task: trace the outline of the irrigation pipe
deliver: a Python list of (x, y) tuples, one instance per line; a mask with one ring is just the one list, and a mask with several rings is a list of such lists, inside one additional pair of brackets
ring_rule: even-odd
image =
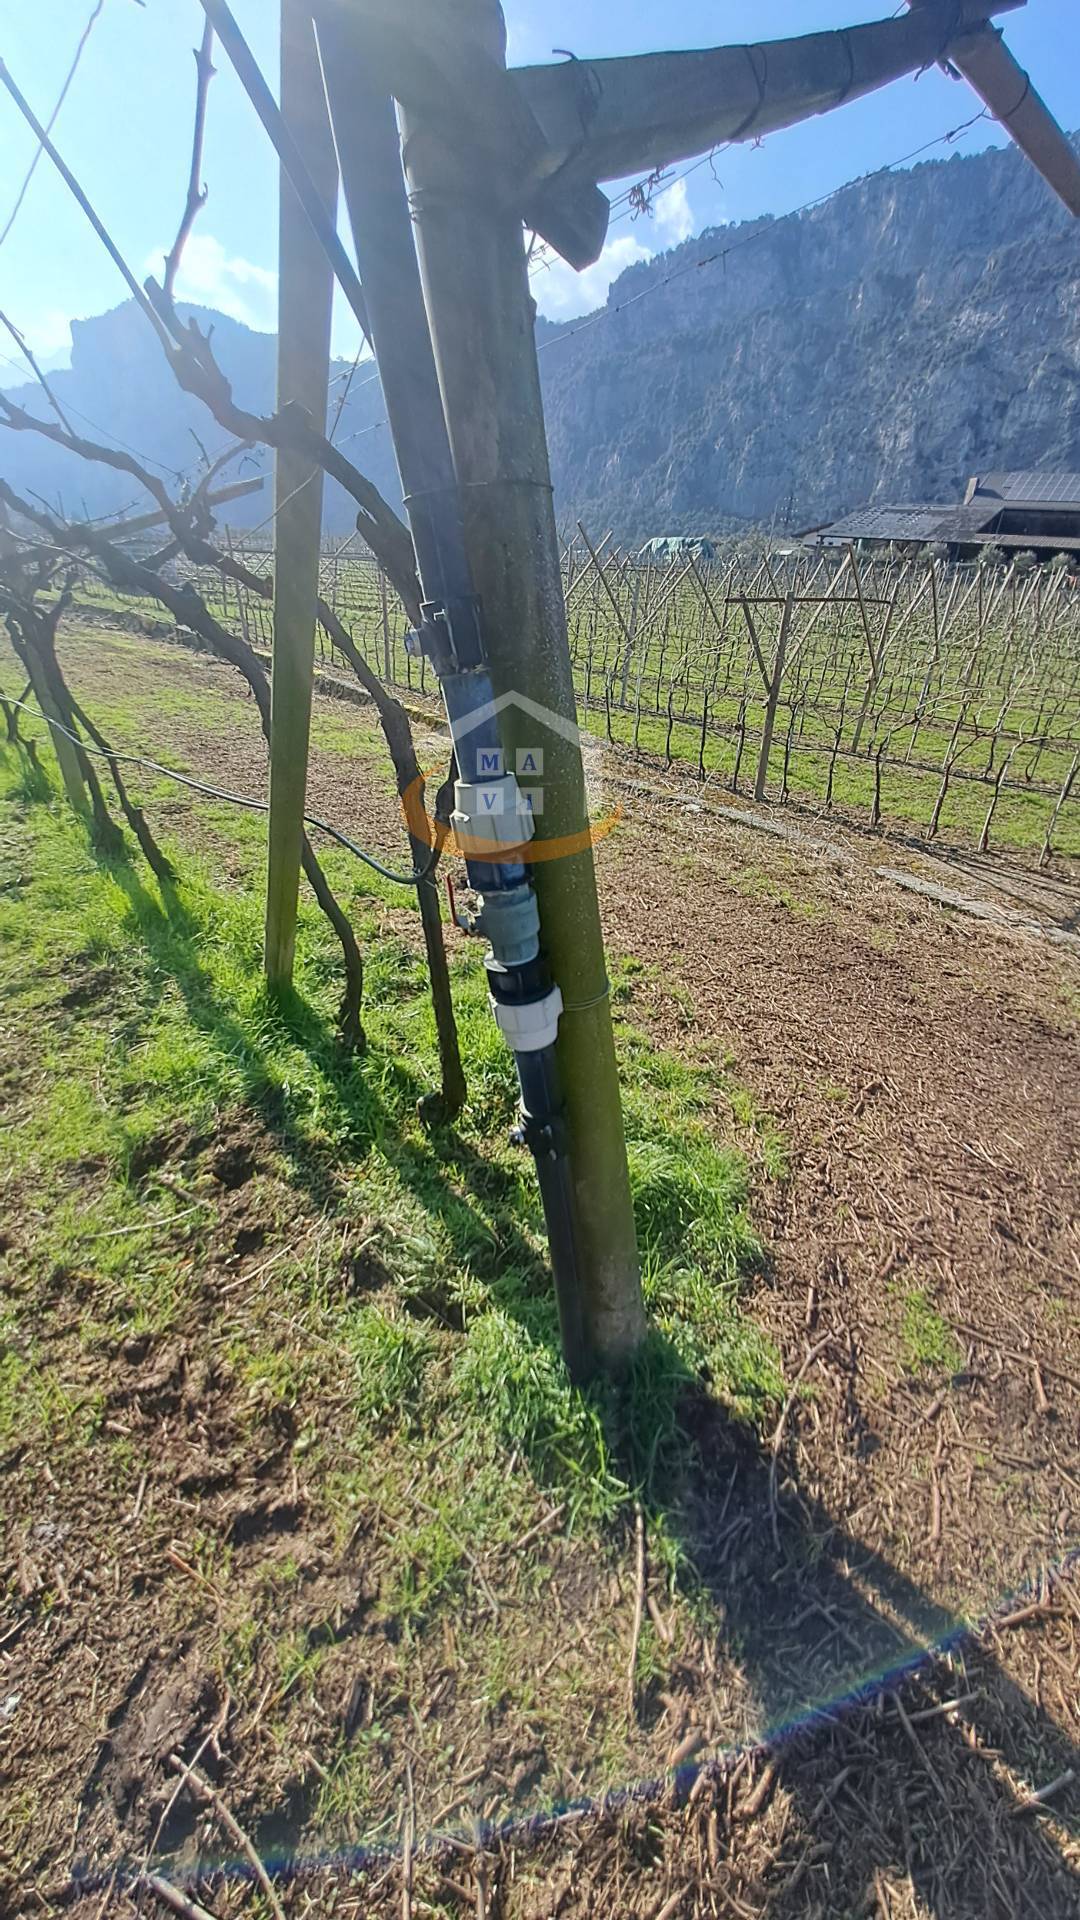
[[(41, 724), (62, 734), (82, 751), (107, 761), (134, 764), (159, 774), (197, 793), (252, 811), (269, 813), (269, 803), (249, 796), (241, 795), (194, 779), (174, 769), (141, 755), (91, 747), (80, 737), (24, 700), (0, 694), (7, 706), (28, 712)], [(418, 886), (432, 874), (442, 848), (436, 843), (422, 868), (413, 868), (407, 873), (394, 872), (360, 847), (338, 828), (321, 817), (305, 813), (302, 818), (306, 825), (324, 833), (390, 883), (405, 886)]]

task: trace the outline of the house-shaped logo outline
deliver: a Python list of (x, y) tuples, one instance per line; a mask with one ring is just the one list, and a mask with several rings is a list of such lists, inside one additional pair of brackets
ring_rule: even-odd
[[(595, 799), (597, 764), (603, 754), (601, 742), (571, 721), (529, 697), (512, 689), (485, 702), (456, 723), (456, 737), (459, 742), (489, 721), (497, 718), (511, 706), (576, 748), (581, 758), (587, 805)], [(531, 863), (560, 857), (580, 851), (608, 835), (625, 815), (621, 804), (599, 820), (590, 823), (584, 832), (538, 840), (516, 851), (513, 857)], [(416, 793), (405, 792), (402, 800), (410, 830), (417, 833)], [(425, 809), (421, 808), (428, 835), (434, 829)]]

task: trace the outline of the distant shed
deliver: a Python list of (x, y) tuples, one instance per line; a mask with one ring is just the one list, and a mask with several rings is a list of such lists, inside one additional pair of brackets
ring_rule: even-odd
[(859, 508), (824, 526), (806, 529), (802, 537), (815, 545), (844, 545), (893, 546), (907, 553), (931, 544), (944, 544), (952, 558), (971, 558), (986, 546), (1032, 551), (1044, 558), (1059, 552), (1080, 557), (1080, 473), (1063, 470), (1023, 470), (975, 475), (969, 481), (962, 503), (872, 504)]

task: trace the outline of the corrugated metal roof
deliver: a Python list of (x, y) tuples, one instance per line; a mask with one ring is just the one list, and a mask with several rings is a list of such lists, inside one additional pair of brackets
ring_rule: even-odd
[(993, 499), (987, 500), (976, 499), (952, 507), (943, 519), (939, 537), (957, 539), (973, 537), (989, 527), (1001, 510), (1001, 503)]
[(830, 537), (852, 539), (869, 538), (901, 540), (934, 540), (939, 521), (951, 511), (946, 505), (923, 504), (867, 506), (854, 510), (821, 530)]
[(926, 504), (872, 505), (857, 509), (821, 529), (823, 537), (846, 540), (873, 539), (891, 541), (932, 541), (964, 538), (977, 534), (1000, 509), (999, 502), (973, 503), (969, 505)]
[(1080, 510), (1080, 473), (1057, 469), (998, 471), (975, 476), (973, 488), (969, 486), (970, 497), (991, 497), (1008, 504), (1049, 505), (1067, 504)]
[(1058, 551), (1080, 553), (1080, 537), (989, 533), (972, 535), (973, 543), (982, 546), (999, 547), (1009, 550), (1017, 549), (1052, 553)]

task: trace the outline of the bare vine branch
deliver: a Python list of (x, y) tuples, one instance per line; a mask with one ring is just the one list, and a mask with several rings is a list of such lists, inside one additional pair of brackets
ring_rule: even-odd
[[(158, 600), (172, 613), (177, 623), (197, 633), (215, 653), (241, 672), (255, 700), (264, 736), (269, 745), (271, 717), (270, 688), (263, 665), (249, 645), (218, 622), (192, 585), (175, 586), (116, 546), (103, 531), (86, 523), (64, 523), (15, 493), (7, 482), (0, 478), (0, 501), (13, 513), (45, 532), (58, 550), (89, 551), (100, 561), (111, 583), (121, 589)], [(345, 1044), (358, 1050), (365, 1044), (360, 1012), (363, 980), (363, 962), (352, 926), (337, 900), (305, 832), (302, 842), (302, 866), (322, 911), (329, 920), (341, 944), (347, 987), (338, 1016)]]
[(269, 417), (252, 413), (236, 404), (230, 383), (216, 362), (209, 334), (204, 334), (196, 321), (183, 322), (171, 297), (151, 276), (142, 288), (85, 193), (22, 94), (4, 62), (0, 58), (0, 80), (36, 136), (101, 241), (139, 307), (151, 323), (180, 387), (202, 401), (221, 426), (241, 441), (295, 449), (339, 483), (357, 505), (357, 529), (379, 559), (412, 620), (419, 621), (420, 598), (411, 539), (405, 525), (373, 485), (331, 442), (303, 409), (290, 404)]
[(405, 526), (374, 486), (314, 424), (305, 410), (291, 402), (271, 416), (256, 415), (236, 405), (230, 383), (215, 359), (209, 334), (204, 333), (195, 320), (183, 321), (161, 287), (150, 277), (145, 289), (172, 341), (168, 355), (180, 387), (202, 400), (219, 424), (239, 440), (298, 450), (343, 487), (357, 505), (357, 528), (386, 571), (412, 620), (419, 621), (420, 596), (411, 538)]
[(200, 185), (209, 84), (216, 71), (212, 63), (214, 30), (210, 20), (206, 18), (200, 47), (195, 51), (196, 71), (196, 97), (189, 178), (184, 209), (174, 242), (165, 260), (163, 291), (170, 303), (174, 295), (175, 281), (186, 243), (198, 214), (206, 203), (208, 190), (205, 184)]
[[(207, 489), (220, 467), (243, 450), (244, 442), (227, 449), (209, 468), (193, 498), (182, 505), (172, 501), (163, 486), (133, 458), (74, 434), (66, 435), (0, 398), (0, 422), (15, 431), (38, 431), (84, 457), (121, 470), (138, 480), (158, 503), (173, 537), (161, 552), (141, 562), (145, 574), (157, 577), (169, 559), (182, 552), (197, 565), (209, 566), (265, 601), (273, 597), (273, 576), (257, 573), (230, 553), (224, 553), (209, 539), (210, 519)], [(400, 702), (383, 685), (356, 646), (350, 633), (327, 603), (320, 598), (317, 617), (332, 644), (374, 703), (395, 771), (398, 792), (405, 809), (414, 862), (420, 870), (431, 855), (423, 809), (424, 777), (416, 757), (409, 718)], [(429, 1117), (449, 1118), (463, 1106), (466, 1090), (457, 1035), (435, 879), (434, 860), (417, 890), (439, 1043), (442, 1087), (437, 1109), (431, 1108)], [(76, 541), (79, 529), (71, 529), (68, 545)], [(56, 565), (56, 549), (50, 549), (49, 564)], [(262, 670), (253, 652), (250, 659)]]
[[(76, 47), (75, 53), (55, 102), (46, 127), (46, 132), (51, 132), (72, 83), (86, 45), (95, 24), (102, 11), (104, 0), (96, 0)], [(40, 160), (43, 148), (40, 142), (35, 150), (8, 218), (0, 234), (0, 248), (4, 244), (18, 215)]]
[(20, 352), (26, 360), (35, 378), (45, 395), (51, 407), (67, 431), (74, 432), (71, 426), (24, 336), (5, 313), (0, 309), (0, 322), (7, 330)]
[(0, 423), (14, 432), (33, 432), (91, 461), (130, 475), (149, 492), (172, 529), (179, 512), (163, 483), (152, 475), (135, 457), (120, 450), (106, 447), (79, 434), (67, 423), (61, 428), (26, 411), (4, 395), (0, 393)]
[(101, 241), (136, 302), (147, 317), (164, 346), (168, 347), (168, 337), (150, 302), (93, 207), (77, 179), (68, 167), (18, 87), (5, 62), (0, 57), (0, 81), (38, 140), (40, 148), (47, 154)]

